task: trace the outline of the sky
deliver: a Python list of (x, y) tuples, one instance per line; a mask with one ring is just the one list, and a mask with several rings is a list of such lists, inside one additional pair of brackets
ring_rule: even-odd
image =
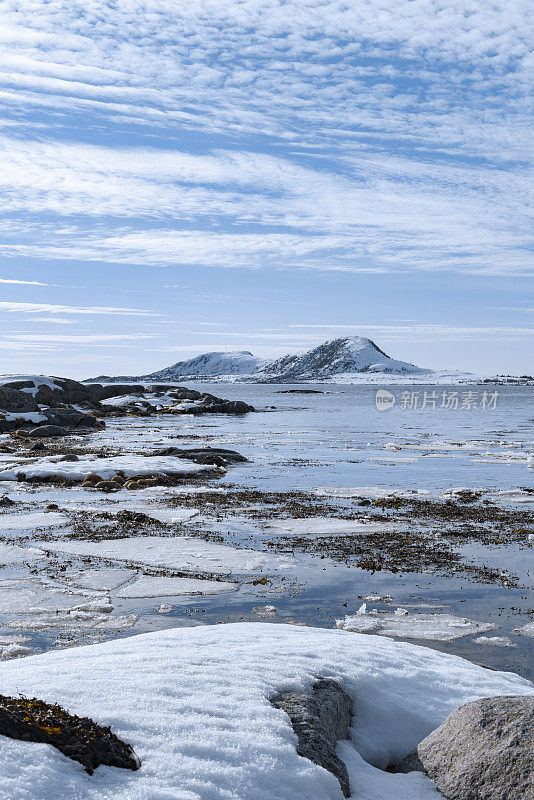
[(142, 374), (207, 351), (249, 350), (265, 358), (312, 347), (337, 336), (367, 335), (391, 356), (427, 367), (520, 375), (534, 372), (534, 266), (532, 232), (532, 155), (533, 15), (530, 0), (187, 0), (0, 0), (0, 373), (41, 372), (82, 378), (102, 374)]

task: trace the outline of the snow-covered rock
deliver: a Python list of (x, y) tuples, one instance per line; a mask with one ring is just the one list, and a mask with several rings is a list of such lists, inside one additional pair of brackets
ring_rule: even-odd
[(321, 629), (259, 623), (237, 623), (160, 631), (78, 648), (70, 648), (0, 664), (1, 692), (13, 696), (39, 697), (47, 702), (58, 702), (71, 713), (90, 717), (130, 743), (142, 762), (137, 773), (101, 765), (92, 776), (52, 747), (0, 737), (0, 797), (16, 800), (49, 800), (56, 797), (88, 800), (294, 800), (342, 800), (340, 785), (333, 775), (296, 753), (296, 739), (287, 714), (271, 705), (270, 700), (284, 690), (308, 691), (319, 678), (337, 679), (355, 703), (351, 742), (339, 743), (337, 752), (347, 765), (353, 797), (362, 800), (436, 800), (435, 785), (423, 774), (397, 775), (382, 771), (387, 765), (399, 761), (461, 704), (492, 695), (534, 695), (533, 685), (514, 674), (491, 671), (454, 656), (389, 639)]

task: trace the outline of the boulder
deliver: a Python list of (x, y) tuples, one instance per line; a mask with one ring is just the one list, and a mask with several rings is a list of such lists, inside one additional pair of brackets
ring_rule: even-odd
[(236, 451), (220, 448), (210, 448), (212, 447), (185, 449), (172, 446), (155, 451), (150, 455), (157, 456), (173, 456), (190, 460), (199, 464), (213, 464), (224, 467), (233, 464), (246, 462), (249, 460)]
[(40, 438), (55, 437), (66, 436), (69, 432), (66, 428), (55, 425), (41, 425), (41, 426), (33, 428), (28, 431), (28, 436), (34, 438)]
[(20, 412), (22, 413), (39, 411), (39, 406), (32, 396), (24, 392), (4, 386), (0, 386), (0, 409), (7, 412)]
[(49, 424), (76, 429), (83, 428), (94, 428), (102, 425), (102, 422), (92, 415), (80, 411), (76, 409), (68, 408), (57, 408), (53, 409), (46, 409), (42, 412), (47, 418)]
[(206, 413), (241, 414), (248, 413), (256, 409), (242, 401), (236, 401), (226, 400), (219, 398), (215, 398), (211, 399), (211, 396), (206, 396), (202, 399), (205, 400), (204, 405), (195, 406), (187, 410), (188, 414), (198, 415)]
[(395, 772), (423, 771), (433, 780), (440, 792), (450, 800), (526, 800), (534, 797), (534, 696), (502, 696), (479, 700), (459, 707), (435, 730), (395, 767)]
[(298, 754), (331, 772), (338, 780), (345, 798), (351, 795), (347, 767), (336, 754), (335, 750), (338, 741), (348, 739), (352, 716), (352, 700), (337, 682), (328, 679), (316, 681), (310, 694), (292, 691), (283, 692), (271, 700), (272, 705), (284, 711), (289, 717), (298, 740), (297, 749)]

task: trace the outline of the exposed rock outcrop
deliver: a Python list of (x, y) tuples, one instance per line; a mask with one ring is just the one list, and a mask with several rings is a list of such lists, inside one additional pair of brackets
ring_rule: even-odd
[(352, 716), (352, 700), (337, 682), (330, 680), (319, 680), (313, 685), (311, 695), (293, 691), (281, 693), (271, 700), (272, 705), (284, 711), (289, 717), (294, 731), (298, 738), (297, 753), (332, 773), (338, 780), (345, 797), (351, 796), (347, 767), (336, 754), (335, 750), (338, 741), (348, 739)]

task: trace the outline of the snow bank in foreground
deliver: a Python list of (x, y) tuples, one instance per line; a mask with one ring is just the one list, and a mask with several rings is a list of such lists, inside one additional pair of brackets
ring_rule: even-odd
[(493, 624), (480, 622), (447, 614), (410, 614), (404, 609), (398, 609), (394, 612), (367, 611), (364, 604), (355, 615), (348, 615), (342, 620), (336, 620), (336, 627), (348, 631), (375, 634), (384, 636), (423, 640), (449, 642), (477, 633), (485, 633), (497, 627)]
[(108, 480), (115, 476), (120, 469), (127, 478), (134, 475), (151, 475), (156, 474), (189, 476), (210, 473), (221, 470), (208, 465), (198, 465), (186, 460), (174, 457), (164, 457), (127, 455), (105, 458), (89, 458), (81, 459), (75, 462), (57, 462), (55, 456), (40, 459), (32, 464), (27, 464), (0, 472), (0, 480), (18, 480), (18, 475), (22, 473), (28, 478), (46, 478), (51, 477), (82, 481), (91, 473), (97, 474), (104, 480)]
[(48, 745), (33, 744), (0, 737), (0, 796), (16, 800), (50, 800), (57, 797), (89, 800), (343, 800), (338, 782), (332, 775), (296, 754), (294, 735), (287, 715), (271, 706), (268, 699), (286, 688), (305, 690), (320, 676), (339, 679), (355, 701), (353, 740), (358, 752), (348, 742), (338, 748), (349, 764), (354, 796), (361, 800), (438, 800), (432, 784), (423, 775), (391, 775), (364, 762), (362, 756), (380, 767), (405, 754), (460, 704), (480, 697), (507, 694), (534, 694), (533, 685), (515, 675), (486, 670), (462, 659), (424, 648), (380, 638), (327, 630), (258, 623), (237, 623), (157, 632), (91, 646), (52, 652), (0, 665), (0, 681), (4, 694), (38, 696), (49, 702), (59, 702), (73, 713), (91, 717), (131, 743), (143, 763), (138, 773), (100, 766), (92, 776)]
[(289, 560), (258, 551), (247, 549), (236, 549), (226, 545), (185, 537), (169, 537), (146, 536), (106, 540), (98, 542), (88, 541), (40, 542), (39, 544), (45, 551), (56, 551), (85, 556), (92, 556), (113, 561), (122, 561), (177, 570), (188, 570), (229, 574), (252, 571), (266, 565), (274, 567), (286, 564)]

